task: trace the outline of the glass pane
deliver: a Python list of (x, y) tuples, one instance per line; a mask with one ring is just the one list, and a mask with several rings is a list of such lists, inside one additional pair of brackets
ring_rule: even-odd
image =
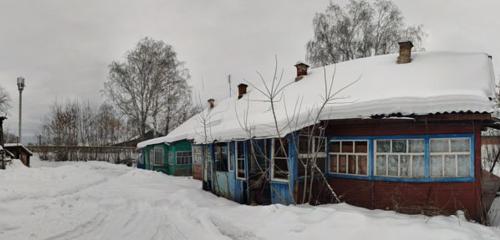
[(444, 162), (444, 176), (449, 177), (455, 177), (456, 175), (456, 166), (455, 155), (445, 155)]
[(386, 174), (386, 155), (377, 155), (376, 160), (376, 175), (381, 176), (387, 175)]
[(430, 151), (433, 152), (449, 152), (449, 139), (431, 139), (430, 142)]
[(378, 153), (386, 152), (390, 152), (390, 140), (377, 140), (376, 143), (377, 147), (376, 148)]
[(356, 174), (356, 156), (354, 155), (349, 155), (348, 158), (348, 173), (351, 174)]
[(410, 175), (410, 160), (411, 156), (407, 155), (403, 155), (401, 156), (400, 157), (400, 176), (403, 177), (409, 177)]
[(406, 140), (393, 140), (392, 143), (392, 152), (397, 153), (406, 153)]
[(316, 161), (316, 163), (318, 167), (321, 171), (323, 173), (325, 173), (326, 158), (320, 157), (322, 158), (317, 158)]
[(352, 153), (353, 151), (353, 142), (351, 142), (343, 141), (342, 144), (342, 152), (345, 153)]
[(435, 156), (431, 156), (430, 163), (430, 169), (431, 173), (430, 173), (432, 177), (442, 177), (442, 162), (443, 156), (441, 155), (433, 155)]
[(242, 142), (237, 142), (237, 156), (238, 154), (237, 158), (244, 158), (244, 143)]
[(368, 151), (368, 143), (365, 141), (356, 141), (355, 144), (355, 152), (358, 153), (367, 153)]
[(337, 161), (338, 155), (330, 155), (330, 171), (333, 172), (337, 172), (338, 170), (337, 165)]
[(417, 156), (413, 156), (412, 165), (412, 177), (424, 177), (424, 159), (423, 155), (419, 155)]
[(333, 152), (340, 152), (340, 142), (331, 142), (330, 147), (330, 151)]
[(288, 149), (288, 144), (286, 138), (282, 138), (281, 140), (279, 139), (275, 139), (274, 148), (276, 158), (277, 157), (287, 157)]
[(310, 146), (310, 138), (306, 136), (299, 136), (299, 153), (307, 153), (312, 152), (312, 149), (308, 146)]
[(365, 156), (358, 156), (358, 174), (363, 175), (367, 175), (367, 157)]
[(391, 176), (398, 176), (398, 155), (389, 155), (388, 158), (388, 175)]
[(339, 173), (346, 173), (347, 162), (346, 155), (339, 155)]
[(318, 152), (323, 152), (323, 153), (327, 151), (325, 150), (326, 146), (326, 138), (324, 138), (316, 137), (315, 140), (315, 151)]
[(458, 176), (461, 177), (466, 177), (470, 176), (470, 155), (457, 155), (458, 172)]
[(450, 140), (451, 146), (451, 151), (454, 152), (469, 152), (470, 150), (470, 148), (469, 139), (464, 139), (466, 138), (461, 139), (459, 138), (455, 138), (457, 139), (452, 139)]
[(423, 139), (419, 139), (417, 140), (408, 140), (409, 148), (409, 152), (412, 153), (420, 153), (424, 152), (424, 141)]
[(274, 177), (277, 178), (284, 179), (288, 179), (288, 168), (286, 159), (274, 159)]

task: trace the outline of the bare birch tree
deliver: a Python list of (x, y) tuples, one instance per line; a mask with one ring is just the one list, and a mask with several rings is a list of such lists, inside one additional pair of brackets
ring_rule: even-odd
[(178, 60), (176, 53), (171, 46), (162, 41), (157, 41), (150, 38), (143, 38), (133, 50), (127, 53), (126, 60), (123, 62), (113, 61), (109, 68), (109, 79), (105, 84), (105, 93), (108, 98), (112, 100), (122, 114), (133, 120), (137, 125), (137, 131), (143, 136), (146, 132), (149, 124), (153, 125), (153, 130), (158, 131), (159, 125), (161, 118), (165, 118), (165, 130), (168, 131), (172, 126), (172, 122), (177, 122), (173, 115), (179, 111), (186, 111), (179, 106), (180, 99), (187, 98), (191, 98), (190, 89), (186, 82), (189, 77), (188, 70), (184, 68), (183, 63)]
[(411, 40), (417, 49), (421, 48), (422, 42), (425, 36), (422, 25), (409, 26), (404, 23), (404, 18), (399, 8), (391, 0), (377, 0), (371, 3), (366, 0), (351, 0), (344, 6), (331, 2), (324, 12), (317, 13), (313, 20), (314, 32), (313, 39), (307, 43), (307, 52), (306, 57), (310, 63), (316, 66), (320, 66), (354, 59), (374, 55), (386, 54), (394, 52), (398, 49), (397, 42), (403, 40)]
[(9, 95), (4, 88), (0, 86), (0, 115), (6, 115), (8, 110), (10, 109), (10, 102), (11, 100)]

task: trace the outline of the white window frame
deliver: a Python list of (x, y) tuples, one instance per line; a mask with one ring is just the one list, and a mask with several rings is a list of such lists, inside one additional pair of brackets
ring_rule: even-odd
[(193, 145), (192, 148), (192, 164), (198, 164), (198, 165), (202, 164), (202, 152), (203, 150), (201, 145)]
[[(164, 148), (161, 146), (156, 146), (152, 148), (153, 152), (153, 160), (152, 165), (155, 166), (163, 166), (164, 164)], [(158, 152), (160, 155), (160, 157), (157, 156)]]
[[(279, 139), (272, 138), (271, 151), (271, 179), (272, 181), (281, 182), (288, 182), (289, 180), (290, 174), (290, 170), (288, 164), (288, 158), (278, 157), (275, 156), (275, 141), (279, 141)], [(274, 171), (275, 159), (277, 158), (281, 160), (285, 160), (287, 164), (288, 170), (288, 175), (287, 179), (281, 178), (276, 178), (274, 175)], [(287, 156), (289, 155), (287, 152)]]
[[(177, 151), (175, 157), (176, 155), (176, 165), (187, 165), (192, 164), (192, 153), (189, 151)], [(179, 155), (180, 153), (184, 154), (185, 153), (189, 153), (190, 155), (189, 159), (191, 160), (187, 163), (179, 163)], [(181, 156), (181, 158), (186, 158), (186, 156)]]
[[(425, 167), (426, 158), (425, 155), (425, 138), (392, 138), (390, 139), (374, 139), (374, 162), (373, 160), (374, 166), (374, 177), (386, 177), (403, 178), (407, 178), (422, 179), (426, 178)], [(421, 156), (423, 161), (424, 167), (424, 172), (422, 176), (418, 176), (414, 177), (413, 174), (413, 160), (414, 156)], [(389, 167), (389, 155), (398, 155), (398, 167), (397, 165), (398, 172), (398, 176), (388, 175)], [(409, 140), (418, 140), (423, 142), (423, 153), (413, 153), (409, 152)], [(402, 155), (406, 156), (410, 156), (409, 165), (409, 176), (401, 176), (401, 157)], [(406, 141), (406, 153), (400, 152), (392, 152), (392, 147), (393, 141)], [(377, 160), (378, 162), (377, 155), (386, 155), (385, 160), (385, 174), (381, 175), (377, 173)], [(386, 152), (380, 153), (377, 152), (377, 141), (390, 141), (390, 152)]]
[[(329, 163), (327, 157), (327, 148), (328, 140), (326, 137), (318, 136), (299, 135), (298, 139), (297, 148), (297, 166), (298, 168), (300, 163), (301, 165), (302, 163), (300, 159), (307, 159), (311, 160), (315, 157), (317, 158), (315, 159), (323, 158), (325, 159), (324, 163), (325, 165)], [(312, 137), (313, 141), (312, 142), (312, 148), (313, 152), (307, 153), (300, 153), (300, 145), (301, 137), (305, 137), (309, 142), (309, 137)], [(319, 140), (317, 139), (322, 139), (323, 141), (324, 148), (322, 149), (326, 152), (314, 152), (318, 149), (316, 145)], [(327, 166), (323, 166), (326, 169), (325, 173), (329, 171), (330, 170), (326, 170)]]
[[(370, 158), (369, 160), (370, 154), (370, 141), (366, 139), (334, 139), (329, 141), (329, 143), (338, 142), (341, 144), (339, 146), (341, 151), (337, 153), (329, 151), (328, 158), (328, 171), (330, 174), (334, 174), (352, 176), (357, 176), (368, 177), (370, 173)], [(358, 160), (359, 156), (366, 156), (366, 174), (358, 174), (359, 170), (358, 164)], [(356, 149), (355, 142), (365, 142), (367, 145), (367, 153), (356, 153), (355, 150)], [(356, 156), (356, 173), (349, 173), (349, 156)], [(346, 172), (344, 173), (339, 171), (339, 161), (340, 155), (346, 155)], [(347, 153), (342, 152), (342, 142), (353, 142), (353, 148), (352, 153)], [(331, 161), (336, 161), (336, 164), (338, 172), (331, 172)], [(335, 160), (332, 155), (337, 155)]]
[[(472, 177), (470, 172), (472, 168), (470, 159), (472, 155), (473, 150), (471, 144), (472, 139), (468, 137), (446, 137), (442, 138), (438, 137), (432, 138), (432, 136), (429, 140), (429, 178), (453, 178), (468, 177)], [(452, 152), (451, 147), (451, 140), (455, 139), (464, 139), (468, 141), (469, 147), (469, 152)], [(467, 163), (469, 166), (469, 171), (466, 176), (458, 176), (458, 155), (468, 155), (468, 159)], [(449, 152), (431, 152), (432, 140), (448, 140), (448, 146)], [(445, 176), (445, 156), (454, 156), (455, 161), (455, 176)], [(432, 171), (431, 167), (432, 163), (432, 156), (442, 156), (441, 161), (441, 176), (432, 176)]]
[[(238, 144), (241, 144), (244, 150), (244, 142), (235, 142), (235, 171), (236, 179), (242, 180), (246, 180), (246, 170), (244, 162), (245, 161), (245, 157), (241, 158), (238, 158)], [(238, 176), (239, 170), (239, 160), (242, 160), (243, 162), (243, 171), (244, 177), (240, 177)]]

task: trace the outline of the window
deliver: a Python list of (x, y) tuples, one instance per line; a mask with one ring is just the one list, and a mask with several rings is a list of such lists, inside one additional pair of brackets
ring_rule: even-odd
[(388, 140), (375, 140), (375, 175), (378, 176), (404, 177), (413, 178), (420, 178), (425, 177), (424, 170), (424, 139), (392, 139)]
[(192, 159), (191, 152), (189, 151), (179, 151), (177, 152), (176, 153), (176, 161), (177, 165), (187, 164), (191, 164)]
[(326, 163), (326, 138), (322, 137), (314, 136), (310, 136), (300, 135), (298, 142), (298, 172), (299, 176), (305, 176), (305, 169), (306, 165), (308, 170), (308, 175), (311, 174), (312, 163), (315, 159), (317, 165), (321, 172), (325, 173)]
[(272, 152), (273, 153), (272, 160), (272, 180), (288, 181), (288, 176), (289, 172), (287, 160), (288, 160), (288, 142), (286, 138), (279, 139), (273, 139)]
[(430, 176), (434, 178), (445, 177), (466, 177), (470, 176), (470, 163), (471, 159), (470, 150), (470, 142), (469, 138), (430, 138)]
[(223, 171), (227, 172), (228, 170), (228, 164), (229, 160), (228, 155), (228, 148), (226, 143), (220, 143), (215, 145), (215, 157), (216, 163), (215, 161), (216, 167), (216, 171)]
[(330, 160), (330, 172), (339, 174), (360, 175), (364, 176), (368, 175), (368, 140), (360, 140), (352, 141), (354, 140), (344, 141), (345, 140), (339, 141), (335, 140), (330, 142), (329, 154)]
[(237, 172), (236, 173), (236, 177), (240, 179), (244, 179), (246, 178), (245, 169), (245, 159), (244, 142), (235, 142), (236, 148), (236, 168)]
[(192, 147), (193, 163), (196, 164), (201, 165), (202, 161), (202, 146), (194, 146)]
[(163, 165), (163, 161), (164, 151), (163, 147), (160, 147), (158, 146), (153, 148), (150, 154), (150, 160), (153, 166), (154, 165), (159, 166)]

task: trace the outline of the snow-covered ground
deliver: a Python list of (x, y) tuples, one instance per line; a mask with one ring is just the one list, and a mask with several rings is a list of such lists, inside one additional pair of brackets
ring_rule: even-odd
[(412, 216), (387, 211), (362, 209), (345, 204), (327, 205), (317, 207), (272, 205), (268, 206), (252, 206), (240, 205), (216, 196), (202, 190), (200, 182), (186, 177), (172, 177), (159, 173), (99, 162), (78, 162), (59, 166), (47, 167), (53, 163), (44, 163), (45, 167), (34, 168), (25, 168), (18, 162), (5, 171), (0, 171), (0, 239), (16, 240), (41, 239), (47, 240), (72, 239), (106, 240), (119, 239), (266, 239), (454, 239), (500, 239), (500, 228), (479, 225), (454, 216), (449, 217), (441, 216), (436, 217)]

